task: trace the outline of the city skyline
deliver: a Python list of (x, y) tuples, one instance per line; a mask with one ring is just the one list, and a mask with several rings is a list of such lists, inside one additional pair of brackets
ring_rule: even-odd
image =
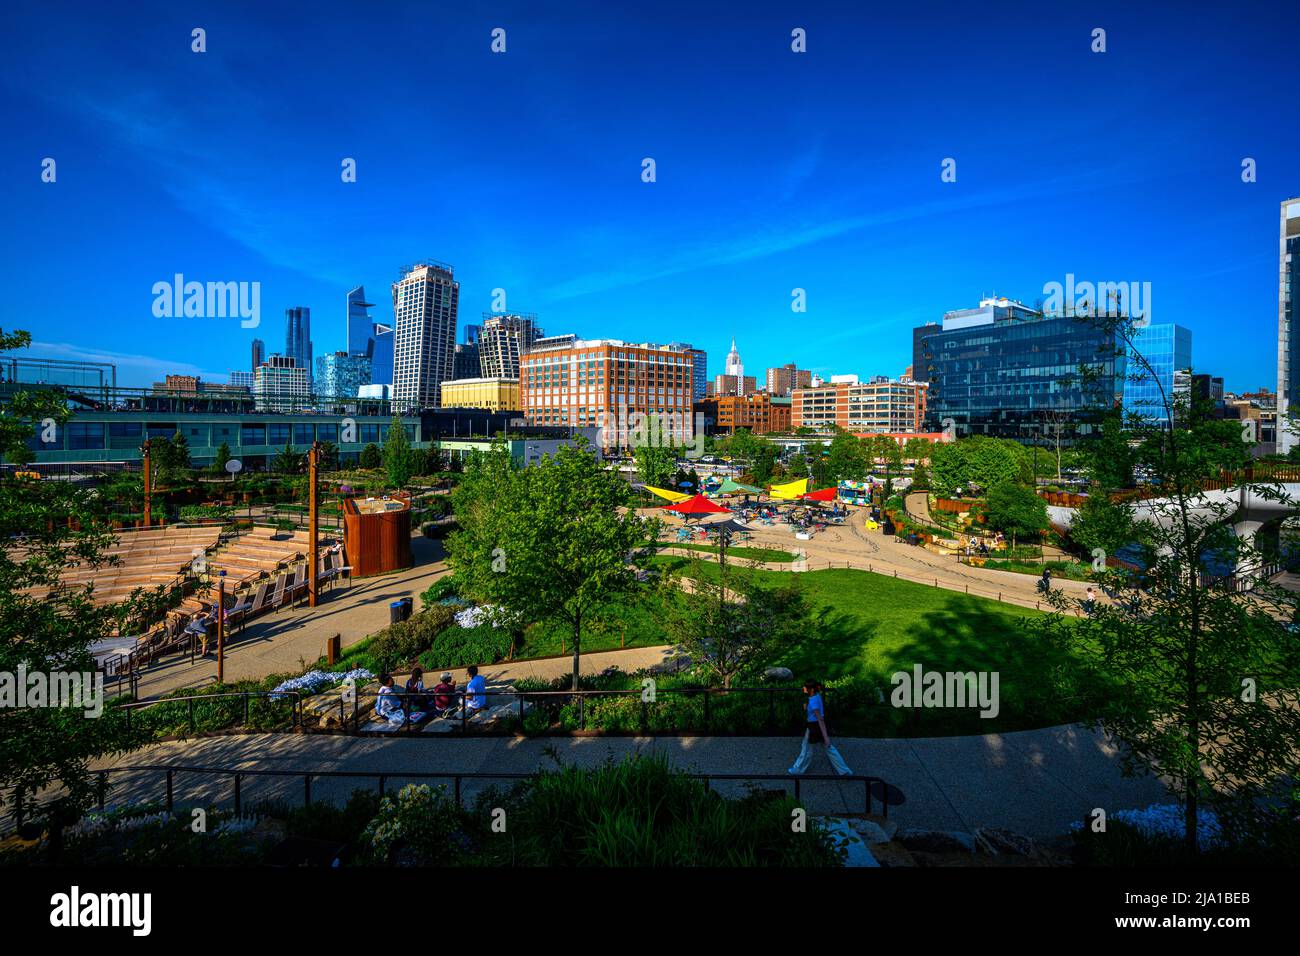
[[(880, 14), (758, 11), (743, 24), (715, 15), (669, 5), (654, 16), (590, 9), (543, 21), (521, 6), (496, 10), (493, 21), (453, 11), (425, 73), (364, 70), (340, 86), (327, 75), (331, 57), (263, 56), (264, 27), (292, 27), (313, 50), (416, 44), (378, 22), (342, 20), (328, 3), (315, 23), (286, 22), (276, 12), (221, 12), (208, 17), (208, 52), (191, 53), (186, 15), (148, 7), (129, 42), (104, 29), (109, 12), (90, 8), (64, 25), (10, 13), (13, 33), (26, 37), (0, 87), (0, 101), (16, 121), (4, 162), (6, 206), (33, 230), (7, 236), (3, 251), (15, 275), (12, 325), (32, 330), (36, 356), (114, 361), (125, 383), (145, 385), (170, 372), (220, 381), (245, 365), (253, 336), (276, 344), (275, 317), (297, 304), (316, 311), (318, 353), (346, 350), (340, 313), (348, 289), (389, 286), (401, 265), (426, 251), (455, 264), (467, 314), (477, 315), (504, 288), (507, 312), (525, 304), (548, 330), (639, 341), (690, 341), (710, 354), (714, 376), (733, 333), (753, 370), (794, 363), (817, 374), (899, 375), (910, 362), (910, 329), (996, 292), (1032, 304), (1064, 277), (1152, 283), (1156, 321), (1182, 324), (1196, 334), (1202, 371), (1223, 376), (1230, 391), (1275, 387), (1277, 203), (1300, 192), (1293, 162), (1300, 131), (1277, 121), (1282, 89), (1256, 81), (1242, 50), (1284, 52), (1287, 15), (1187, 10), (1175, 21), (1104, 3), (1064, 25), (1025, 7), (987, 12), (978, 24), (897, 11)], [(156, 319), (149, 310), (151, 284), (181, 272), (202, 281), (261, 282), (261, 324), (248, 330), (230, 319)], [(431, 83), (463, 92), (444, 108), (461, 134), (452, 139), (407, 128), (403, 93)], [(73, 257), (94, 281), (95, 306), (44, 296)], [(969, 69), (981, 48), (1015, 49), (1017, 70)], [(506, 54), (491, 54), (488, 33), (500, 21), (510, 37)], [(791, 293), (805, 289), (808, 307), (791, 335)], [(1106, 54), (1089, 51), (1093, 21), (1109, 30)], [(808, 30), (808, 53), (792, 53), (788, 36), (795, 25)], [(535, 145), (515, 156), (495, 147), (502, 137)], [(42, 158), (58, 160), (57, 182), (41, 182)], [(956, 158), (957, 182), (941, 182), (941, 163)], [(356, 160), (357, 182), (340, 180), (343, 159)], [(656, 160), (656, 182), (641, 182), (644, 158)], [(436, 186), (423, 196), (409, 187), (432, 174)], [(1242, 182), (1244, 159), (1255, 162), (1258, 182)], [(1145, 76), (1142, 91), (1130, 96), (1132, 70)], [(376, 322), (393, 321), (386, 303), (371, 312)], [(99, 76), (95, 99), (83, 92), (87, 76)]]

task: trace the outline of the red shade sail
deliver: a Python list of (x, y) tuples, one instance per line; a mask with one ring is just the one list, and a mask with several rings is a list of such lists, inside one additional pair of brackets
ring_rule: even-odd
[(832, 487), (800, 495), (800, 499), (805, 500), (827, 502), (836, 500), (837, 494), (837, 489)]
[(694, 515), (730, 513), (728, 509), (717, 504), (700, 493), (686, 500), (665, 506), (662, 510), (670, 511), (682, 515)]

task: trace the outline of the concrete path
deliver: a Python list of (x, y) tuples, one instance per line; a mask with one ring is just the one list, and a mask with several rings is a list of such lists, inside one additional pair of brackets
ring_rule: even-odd
[[(1127, 779), (1120, 775), (1116, 751), (1106, 738), (1084, 727), (1071, 725), (1032, 731), (973, 737), (905, 739), (836, 738), (836, 745), (855, 772), (878, 776), (903, 793), (904, 802), (889, 809), (889, 817), (903, 826), (969, 830), (981, 825), (1002, 826), (1036, 838), (1059, 836), (1096, 807), (1113, 810), (1140, 807), (1166, 799), (1164, 789), (1155, 778)], [(99, 767), (160, 765), (307, 771), (344, 770), (387, 775), (390, 790), (402, 786), (401, 772), (527, 772), (557, 766), (550, 753), (566, 764), (593, 765), (637, 751), (663, 753), (678, 767), (699, 773), (784, 773), (798, 751), (798, 739), (738, 737), (652, 737), (510, 738), (430, 736), (391, 738), (283, 734), (222, 736), (159, 744), (95, 765)], [(863, 785), (829, 781), (803, 783), (803, 798), (814, 813), (862, 813)], [(230, 807), (233, 796), (230, 778), (179, 772), (174, 779), (177, 804)], [(240, 791), (246, 808), (263, 799), (277, 798), (299, 804), (304, 792), (302, 777), (244, 777)], [(109, 804), (162, 799), (165, 792), (162, 774), (133, 772), (114, 774)], [(376, 779), (320, 780), (312, 781), (313, 799), (341, 800), (356, 787), (377, 786)], [(728, 794), (742, 795), (744, 783), (719, 782), (714, 786)], [(484, 787), (484, 783), (466, 780), (462, 788), (467, 801)], [(830, 773), (822, 757), (816, 757), (810, 772)], [(791, 786), (784, 780), (760, 783), (766, 789)]]

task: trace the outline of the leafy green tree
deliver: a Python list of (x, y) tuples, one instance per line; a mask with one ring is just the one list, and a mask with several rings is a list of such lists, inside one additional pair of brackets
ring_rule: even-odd
[(383, 463), (388, 475), (389, 481), (400, 489), (408, 484), (413, 473), (415, 464), (412, 446), (399, 417), (394, 416), (387, 431), (383, 451)]
[(1099, 485), (1094, 485), (1091, 492), (1078, 511), (1069, 532), (1070, 539), (1090, 555), (1099, 548), (1106, 555), (1114, 555), (1123, 547), (1140, 540), (1140, 532), (1129, 507), (1113, 502), (1109, 493)]
[(633, 454), (639, 479), (646, 485), (663, 488), (671, 484), (675, 457), (672, 449), (655, 445), (643, 445), (635, 448)]
[(769, 663), (785, 650), (817, 632), (827, 609), (814, 616), (802, 587), (792, 583), (779, 586), (762, 586), (753, 574), (728, 574), (725, 561), (716, 576), (698, 560), (692, 563), (690, 589), (682, 588), (683, 572), (665, 578), (661, 584), (666, 632), (673, 642), (680, 645), (694, 663), (715, 676), (728, 689), (737, 676), (748, 670)]
[(223, 441), (220, 445), (215, 455), (214, 462), (214, 471), (220, 474), (224, 474), (227, 463), (231, 460), (232, 456), (231, 450), (227, 442)]
[(363, 449), (359, 457), (359, 464), (362, 469), (377, 469), (381, 467), (383, 462), (382, 454), (378, 446), (373, 443), (368, 443)]
[[(33, 481), (0, 474), (0, 539), (8, 544), (0, 550), (0, 674), (82, 674), (96, 671), (89, 646), (110, 636), (116, 612), (112, 606), (96, 607), (87, 587), (60, 587), (64, 569), (73, 563), (80, 567), (101, 567), (112, 562), (104, 553), (115, 540), (107, 521), (109, 498), (72, 482)], [(95, 796), (89, 762), (139, 743), (114, 710), (97, 719), (86, 716), (84, 708), (69, 706), (30, 706), (9, 709), (0, 720), (0, 777), (8, 786), (0, 792), (0, 801), (11, 808), (16, 786), (30, 796), (49, 787), (61, 787), (48, 801), (48, 817), (55, 840), (62, 825), (75, 819)], [(71, 415), (61, 399), (54, 391), (19, 389), (0, 408), (0, 448), (9, 462), (22, 461), (28, 453), (25, 445), (44, 421), (63, 429)], [(0, 331), (0, 352), (30, 347), (29, 333)]]
[(294, 449), (291, 443), (287, 442), (284, 448), (272, 461), (271, 470), (277, 474), (295, 475), (301, 473), (305, 466), (305, 456)]
[(842, 480), (863, 480), (871, 468), (869, 461), (871, 447), (869, 443), (847, 431), (839, 430), (830, 443), (825, 472), (828, 483), (836, 483)]
[(973, 483), (985, 491), (1007, 481), (1032, 486), (1032, 464), (1027, 450), (1017, 442), (983, 436), (971, 436), (958, 441), (936, 444), (931, 451), (930, 475), (931, 485), (935, 493), (943, 497), (953, 495), (958, 488), (969, 489)]
[(630, 488), (618, 474), (601, 466), (583, 440), (527, 468), (519, 468), (499, 445), (466, 475), (451, 495), (460, 528), (448, 538), (449, 561), (467, 596), (499, 607), (511, 622), (552, 621), (568, 627), (572, 638), (574, 688), (578, 685), (583, 630), (617, 613), (621, 604), (637, 589), (636, 571), (648, 559), (640, 555), (644, 543), (658, 536), (658, 520), (643, 521), (630, 506)]
[[(1162, 394), (1160, 404), (1173, 428), (1131, 415), (1124, 442), (1132, 444), (1161, 494), (1128, 507), (1138, 537), (1147, 542), (1151, 563), (1140, 577), (1113, 568), (1094, 576), (1108, 599), (1086, 609), (1057, 592), (1051, 597), (1056, 613), (1029, 623), (1036, 635), (1072, 657), (1070, 680), (1100, 689), (1091, 701), (1099, 726), (1119, 742), (1125, 772), (1159, 774), (1182, 804), (1186, 855), (1193, 861), (1199, 851), (1200, 809), (1208, 804), (1217, 811), (1231, 838), (1241, 843), (1259, 839), (1276, 823), (1280, 781), (1300, 779), (1300, 649), (1291, 630), (1300, 610), (1300, 597), (1258, 576), (1261, 554), (1249, 539), (1235, 536), (1230, 525), (1240, 505), (1237, 497), (1202, 494), (1202, 479), (1242, 449), (1211, 448), (1216, 439), (1246, 443), (1203, 419), (1194, 404), (1185, 417), (1138, 346), (1140, 337), (1130, 317), (1096, 319), (1137, 374), (1148, 374)], [(1283, 511), (1300, 509), (1280, 484), (1249, 482), (1248, 493)], [(1217, 579), (1204, 573), (1211, 557), (1240, 569), (1237, 576)], [(1066, 617), (1066, 610), (1084, 610), (1083, 618)], [(1252, 585), (1248, 595), (1239, 590), (1242, 579)], [(1050, 675), (1064, 685), (1066, 674)]]
[(340, 467), (340, 458), (338, 446), (333, 442), (327, 440), (320, 442), (318, 453), (318, 468), (323, 471), (337, 471)]
[(1017, 539), (1041, 535), (1049, 526), (1046, 502), (1032, 489), (1010, 481), (1005, 481), (996, 485), (988, 492), (986, 500), (986, 513), (989, 526), (1008, 535), (1011, 539), (1013, 550)]

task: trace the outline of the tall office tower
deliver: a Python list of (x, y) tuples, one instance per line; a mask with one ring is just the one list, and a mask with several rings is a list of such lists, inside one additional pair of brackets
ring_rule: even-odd
[(265, 343), (259, 338), (252, 339), (251, 356), (252, 362), (250, 372), (255, 372), (256, 369), (266, 361), (266, 356)]
[(726, 357), (725, 371), (724, 374), (739, 379), (744, 377), (743, 364), (733, 335), (731, 348)]
[(1134, 346), (1151, 366), (1151, 371), (1135, 367), (1129, 370), (1124, 380), (1122, 407), (1126, 420), (1132, 413), (1152, 425), (1168, 426), (1171, 421), (1167, 404), (1177, 406), (1180, 401), (1184, 407), (1174, 409), (1176, 414), (1186, 414), (1186, 402), (1190, 399), (1191, 379), (1182, 380), (1178, 377), (1192, 368), (1192, 332), (1176, 324), (1154, 324), (1134, 329)]
[(390, 324), (374, 323), (373, 346), (371, 362), (371, 383), (377, 385), (391, 385), (393, 380), (394, 352), (394, 329)]
[(374, 324), (368, 310), (374, 305), (366, 301), (364, 286), (359, 286), (347, 292), (346, 303), (346, 350), (348, 355), (369, 357), (373, 354), (374, 338)]
[(519, 377), (520, 357), (533, 347), (535, 341), (544, 335), (537, 325), (535, 313), (483, 313), (483, 321), (477, 335), (477, 349), (483, 377), (514, 379)]
[(925, 363), (923, 347), (924, 336), (940, 330), (938, 323), (928, 322), (923, 325), (913, 329), (912, 336), (912, 344), (913, 358), (910, 375), (914, 382), (928, 382), (929, 378)]
[(392, 284), (395, 327), (393, 386), (394, 410), (401, 411), (439, 407), (441, 381), (453, 378), (459, 287), (450, 265), (430, 260), (425, 260), (403, 269), (401, 278)]
[(1300, 316), (1300, 307), (1296, 304), (1300, 296), (1300, 196), (1281, 203), (1280, 215), (1277, 420), (1278, 424), (1277, 451), (1284, 455), (1299, 442), (1300, 438), (1282, 425), (1287, 419), (1290, 402), (1294, 396), (1300, 395), (1300, 327), (1296, 324)]
[(312, 366), (312, 349), (310, 331), (310, 311), (308, 307), (292, 307), (285, 310), (286, 323), (285, 356), (294, 359), (297, 367), (306, 370), (309, 379)]
[(698, 401), (702, 400), (707, 396), (708, 386), (707, 363), (707, 354), (705, 350), (695, 348), (689, 343), (674, 342), (669, 344), (668, 348), (673, 350), (687, 353), (691, 356), (693, 368), (692, 387), (693, 400)]

